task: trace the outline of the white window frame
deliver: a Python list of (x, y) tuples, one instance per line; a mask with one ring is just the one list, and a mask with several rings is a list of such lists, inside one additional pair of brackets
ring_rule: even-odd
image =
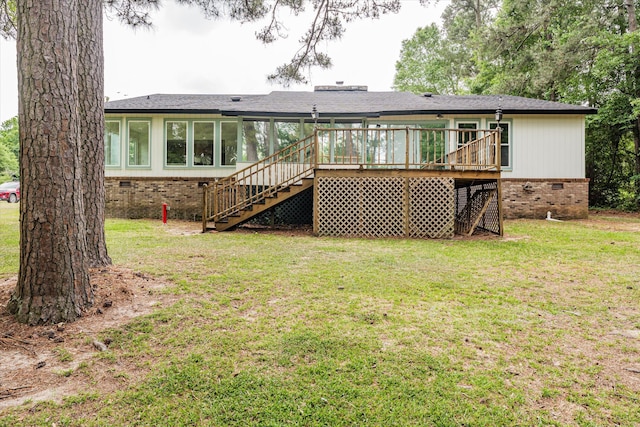
[[(242, 147), (241, 147), (243, 135), (243, 122), (241, 117), (239, 120), (223, 120), (219, 121), (219, 136), (218, 140), (219, 142), (218, 150), (219, 166), (223, 168), (235, 168), (237, 164), (242, 162), (240, 156), (242, 152)], [(223, 127), (225, 123), (233, 123), (236, 127), (236, 162), (232, 164), (223, 164), (222, 162), (224, 157), (222, 152), (224, 148), (223, 143)]]
[[(513, 121), (510, 119), (505, 119), (500, 121), (500, 125), (505, 125), (508, 127), (506, 132), (507, 138), (507, 143), (504, 143), (504, 137), (505, 133), (503, 129), (501, 141), (501, 147), (507, 147), (508, 154), (507, 159), (507, 165), (501, 164), (501, 169), (512, 170), (513, 147), (513, 143), (512, 139), (513, 135)], [(492, 125), (497, 126), (498, 122), (494, 120), (487, 120), (487, 126), (490, 130)], [(504, 163), (504, 160), (501, 151), (501, 163)]]
[[(462, 124), (462, 125), (471, 124), (475, 125), (475, 129), (476, 131), (480, 130), (480, 125), (481, 121), (478, 119), (457, 119), (459, 120), (455, 120), (454, 125), (455, 129), (460, 130), (460, 129), (465, 130), (472, 130), (470, 129), (466, 129), (458, 127)], [(458, 134), (458, 135), (455, 142), (455, 149), (456, 149), (460, 148), (462, 144), (460, 142), (460, 135), (462, 135), (463, 134)], [(476, 136), (477, 138), (477, 134), (476, 132)]]
[[(172, 169), (181, 168), (185, 168), (189, 167), (189, 163), (190, 153), (189, 144), (190, 137), (189, 120), (173, 119), (165, 119), (164, 121), (163, 134), (164, 132), (163, 151), (163, 164), (165, 168)], [(178, 164), (169, 164), (167, 157), (169, 151), (168, 148), (168, 127), (167, 129), (169, 123), (181, 123), (185, 125), (185, 159), (184, 163)]]
[[(144, 119), (138, 118), (131, 118), (126, 121), (126, 129), (127, 133), (126, 140), (126, 162), (127, 168), (136, 169), (151, 169), (152, 149), (152, 124), (151, 119), (145, 118)], [(132, 123), (146, 123), (148, 127), (148, 143), (147, 164), (130, 164), (130, 152), (131, 146), (130, 133), (131, 135), (130, 128)]]
[[(105, 120), (105, 142), (104, 148), (105, 152), (104, 156), (104, 164), (106, 169), (120, 169), (122, 164), (122, 152), (123, 132), (122, 119), (112, 119), (110, 118)], [(107, 143), (106, 139), (107, 135), (106, 128), (108, 123), (118, 123), (118, 142), (117, 147), (118, 151), (116, 159), (118, 163), (112, 164), (107, 164)], [(110, 142), (109, 147), (113, 148), (114, 145)]]
[[(194, 120), (190, 123), (191, 127), (191, 139), (189, 143), (189, 149), (191, 153), (189, 157), (190, 161), (188, 165), (199, 169), (202, 168), (211, 168), (215, 167), (217, 158), (216, 153), (216, 120)], [(195, 128), (198, 123), (212, 124), (212, 129), (211, 158), (211, 165), (195, 164), (196, 152), (196, 142), (195, 138), (196, 134), (196, 130)]]

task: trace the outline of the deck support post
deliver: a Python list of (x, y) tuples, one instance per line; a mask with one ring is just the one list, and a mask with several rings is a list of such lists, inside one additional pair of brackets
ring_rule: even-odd
[(207, 230), (208, 213), (207, 204), (208, 200), (207, 193), (208, 186), (209, 185), (205, 184), (201, 187), (203, 188), (202, 203), (203, 208), (202, 215), (202, 227), (203, 227), (202, 231), (204, 234)]
[(405, 129), (405, 169), (408, 170), (409, 168), (409, 155), (410, 145), (409, 132), (409, 128), (408, 125)]
[(405, 183), (404, 194), (404, 200), (405, 208), (403, 213), (404, 215), (403, 221), (404, 223), (404, 228), (405, 236), (410, 236), (410, 225), (411, 211), (410, 204), (411, 200), (410, 193), (410, 180), (408, 176), (404, 178)]

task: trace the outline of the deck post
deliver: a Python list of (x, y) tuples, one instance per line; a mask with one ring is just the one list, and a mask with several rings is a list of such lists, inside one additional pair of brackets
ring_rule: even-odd
[(319, 160), (320, 152), (318, 145), (319, 145), (318, 136), (318, 131), (317, 124), (314, 128), (314, 145), (313, 143), (314, 154), (313, 159), (314, 157), (314, 169), (317, 169), (319, 164)]
[(409, 148), (410, 150), (409, 144), (410, 140), (409, 139), (409, 128), (408, 125), (405, 129), (405, 169), (408, 170), (409, 168)]
[(497, 172), (501, 172), (501, 143), (502, 127), (501, 127), (498, 122), (498, 131), (496, 137), (496, 168)]
[(202, 203), (203, 207), (202, 216), (202, 228), (203, 226), (202, 232), (205, 233), (207, 229), (207, 218), (208, 214), (207, 205), (207, 190), (208, 186), (209, 185), (205, 184), (202, 186), (203, 190)]
[(411, 220), (411, 200), (410, 193), (411, 195), (410, 178), (405, 176), (404, 181), (404, 208), (403, 212), (404, 218), (403, 217), (404, 233), (404, 237), (409, 238), (410, 236), (411, 228), (410, 224)]
[(502, 196), (501, 179), (502, 178), (498, 177), (497, 182), (497, 195), (496, 193), (497, 201), (498, 216), (499, 226), (499, 235), (504, 237), (504, 228), (503, 207)]

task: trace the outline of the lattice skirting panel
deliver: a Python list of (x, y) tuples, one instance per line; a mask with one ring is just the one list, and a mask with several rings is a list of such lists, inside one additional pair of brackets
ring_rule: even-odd
[(309, 189), (289, 199), (267, 211), (257, 216), (249, 222), (254, 224), (269, 225), (280, 225), (284, 224), (291, 225), (313, 224), (313, 193), (312, 189)]
[[(477, 229), (488, 231), (497, 234), (501, 234), (501, 225), (498, 198), (496, 195), (492, 200), (485, 213), (480, 220), (478, 224)], [(498, 189), (498, 184), (495, 180), (483, 183), (456, 189), (456, 215), (463, 211), (467, 203), (473, 196), (476, 191), (484, 191)]]
[(316, 181), (317, 201), (317, 231), (319, 235), (363, 237), (386, 237), (449, 238), (453, 236), (455, 213), (455, 187), (453, 178), (366, 177), (317, 177)]
[(410, 237), (425, 238), (451, 238), (454, 233), (455, 215), (454, 182), (453, 178), (409, 178), (410, 204), (409, 227)]

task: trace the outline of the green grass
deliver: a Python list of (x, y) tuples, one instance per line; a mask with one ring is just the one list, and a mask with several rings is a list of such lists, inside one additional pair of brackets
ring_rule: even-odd
[[(596, 228), (588, 222), (507, 221), (505, 239), (453, 240), (342, 239), (232, 232), (213, 234), (178, 235), (155, 221), (108, 220), (107, 227), (108, 246), (115, 264), (169, 280), (175, 285), (163, 291), (178, 295), (178, 303), (103, 334), (113, 340), (109, 352), (96, 354), (91, 362), (111, 367), (109, 373), (127, 385), (111, 394), (87, 393), (67, 398), (63, 404), (33, 404), (0, 413), (0, 426), (31, 425), (86, 426), (138, 425), (291, 426), (353, 426), (640, 425), (640, 377), (625, 368), (640, 367), (640, 342), (614, 332), (640, 328), (640, 218), (614, 219), (609, 227)], [(0, 210), (2, 264), (0, 278), (15, 275), (18, 267), (17, 213)], [(136, 381), (121, 367), (135, 365)], [(615, 231), (621, 222), (637, 231)]]
[(15, 275), (17, 274), (19, 258), (19, 204), (12, 204), (2, 201), (0, 205), (0, 278)]

